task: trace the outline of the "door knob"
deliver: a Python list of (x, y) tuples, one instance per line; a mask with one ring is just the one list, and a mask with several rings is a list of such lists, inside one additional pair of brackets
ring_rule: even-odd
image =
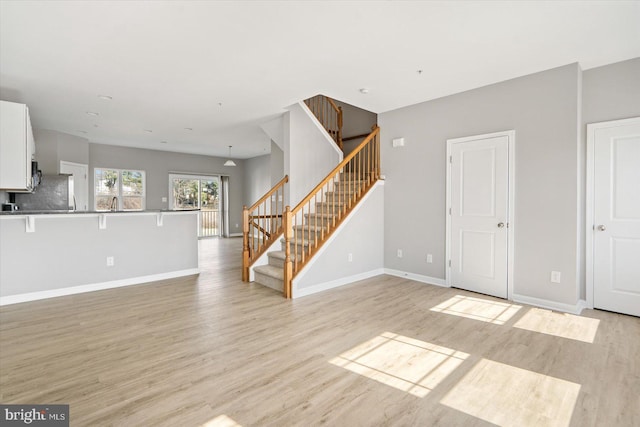
[(596, 228), (600, 231), (604, 231), (606, 230), (606, 226), (604, 225), (600, 225)]
[(499, 228), (503, 228), (505, 224), (502, 222), (501, 222), (497, 224), (498, 229)]

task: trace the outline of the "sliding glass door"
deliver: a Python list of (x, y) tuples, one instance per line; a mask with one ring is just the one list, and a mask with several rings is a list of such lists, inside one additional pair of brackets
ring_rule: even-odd
[(179, 210), (200, 209), (198, 220), (198, 237), (216, 237), (221, 235), (221, 222), (219, 205), (220, 203), (220, 179), (216, 176), (203, 176), (170, 174), (169, 178), (170, 184), (170, 209), (175, 210)]

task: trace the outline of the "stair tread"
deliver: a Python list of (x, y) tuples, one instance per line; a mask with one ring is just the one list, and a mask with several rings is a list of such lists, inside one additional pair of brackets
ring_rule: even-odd
[(254, 272), (258, 274), (263, 274), (263, 275), (277, 279), (284, 279), (284, 270), (281, 268), (269, 265), (263, 265), (254, 268)]

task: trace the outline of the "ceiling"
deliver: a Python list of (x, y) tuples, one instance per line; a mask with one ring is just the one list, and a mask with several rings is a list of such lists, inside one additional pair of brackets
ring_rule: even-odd
[(318, 93), (378, 113), (574, 62), (586, 69), (640, 56), (640, 2), (593, 1), (551, 2), (508, 1), (382, 2), (263, 1), (259, 2), (147, 1), (1, 1), (0, 6), (0, 98), (29, 105), (34, 128), (51, 129), (86, 138), (91, 142), (227, 157), (230, 144), (233, 158), (249, 158), (269, 152), (269, 140), (258, 125), (283, 113), (285, 107)]

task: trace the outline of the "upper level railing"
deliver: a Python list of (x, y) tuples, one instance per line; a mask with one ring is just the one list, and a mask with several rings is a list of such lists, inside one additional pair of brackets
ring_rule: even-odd
[(314, 114), (336, 143), (341, 150), (343, 149), (342, 131), (343, 123), (343, 117), (342, 108), (337, 106), (335, 102), (330, 98), (323, 95), (317, 95), (304, 101), (305, 103)]
[(357, 203), (373, 186), (380, 177), (380, 144), (379, 135), (380, 129), (376, 126), (363, 142), (354, 150), (332, 171), (294, 208), (286, 207), (284, 214), (285, 262), (284, 267), (284, 295), (289, 299), (292, 295), (292, 281), (295, 276), (335, 230)]
[(243, 256), (242, 281), (249, 281), (249, 268), (283, 232), (284, 192), (284, 187), (290, 178), (287, 175), (253, 205), (249, 209), (244, 205), (243, 212)]

